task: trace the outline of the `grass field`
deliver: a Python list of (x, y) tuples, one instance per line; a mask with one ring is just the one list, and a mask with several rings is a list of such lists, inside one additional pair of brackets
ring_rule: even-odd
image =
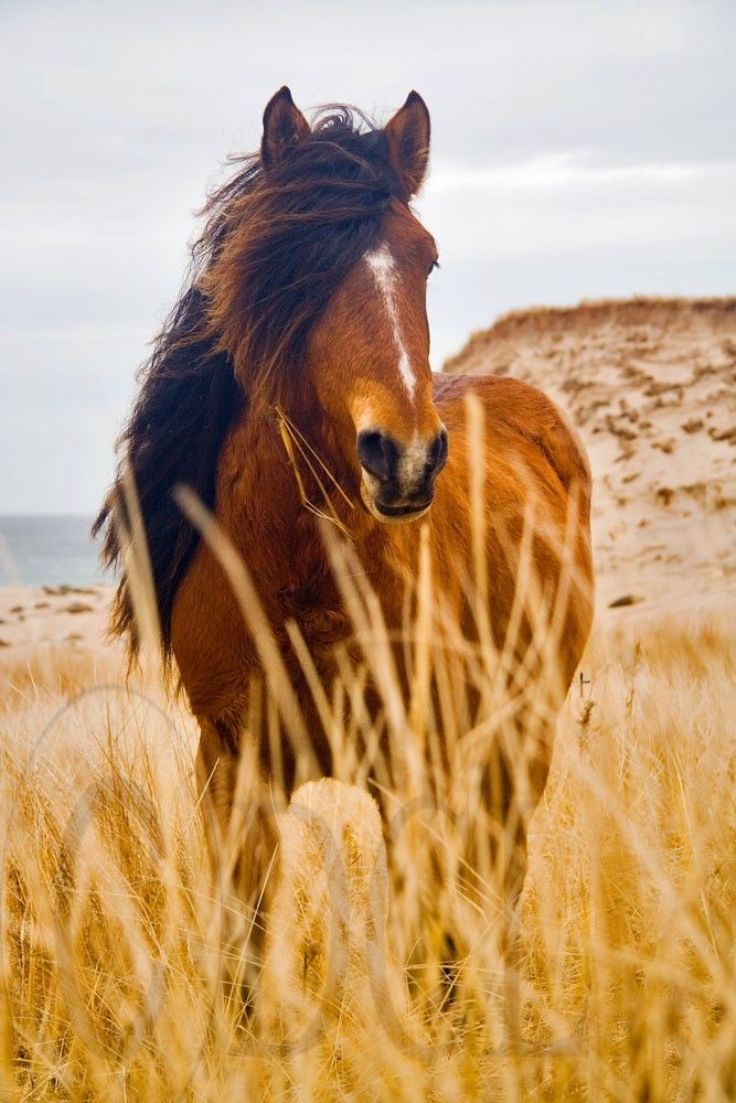
[[(504, 956), (492, 886), (480, 902), (464, 899), (451, 833), (437, 816), (404, 818), (386, 860), (378, 814), (357, 762), (346, 764), (344, 780), (302, 790), (295, 809), (280, 819), (282, 873), (267, 909), (267, 957), (247, 1016), (233, 963), (248, 959), (248, 916), (230, 896), (211, 889), (191, 769), (196, 736), (193, 720), (151, 680), (125, 692), (114, 658), (57, 653), (0, 671), (2, 751), (2, 1008), (0, 1012), (0, 1094), (7, 1100), (534, 1100), (729, 1100), (736, 1097), (736, 661), (731, 621), (713, 616), (596, 629), (583, 665), (585, 682), (574, 686), (561, 720), (549, 786), (533, 822), (514, 968)], [(441, 930), (462, 924), (463, 958), (450, 981), (443, 967)], [(424, 859), (430, 834), (444, 874)]]

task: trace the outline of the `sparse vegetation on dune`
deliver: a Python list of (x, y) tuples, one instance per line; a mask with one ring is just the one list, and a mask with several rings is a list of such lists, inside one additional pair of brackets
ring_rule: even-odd
[[(394, 795), (395, 806), (412, 812), (389, 820), (387, 852), (361, 761), (344, 756), (341, 780), (303, 788), (282, 824), (282, 875), (269, 901), (267, 958), (259, 979), (247, 973), (249, 914), (227, 894), (210, 890), (192, 772), (195, 725), (152, 685), (72, 695), (85, 678), (61, 653), (11, 693), (3, 670), (2, 757), (2, 1019), (0, 1023), (0, 1090), (6, 1099), (197, 1099), (431, 1100), (494, 1099), (730, 1100), (736, 1093), (736, 730), (736, 660), (731, 622), (720, 619), (672, 619), (597, 630), (560, 723), (551, 780), (532, 824), (529, 867), (514, 955), (504, 955), (493, 875), (468, 900), (451, 824), (439, 813), (424, 815), (409, 775)], [(444, 930), (462, 932), (461, 960), (448, 972)], [(118, 667), (99, 660), (96, 682), (114, 683)], [(248, 1014), (239, 980), (253, 982)]]
[(655, 326), (661, 330), (673, 327), (688, 331), (691, 340), (699, 327), (722, 332), (725, 338), (732, 337), (736, 326), (736, 298), (731, 296), (702, 298), (637, 296), (627, 299), (585, 300), (574, 306), (564, 307), (543, 305), (508, 311), (496, 320), (490, 328), (473, 332), (461, 351), (446, 362), (445, 371), (468, 371), (468, 363), (473, 357), (492, 354), (498, 341), (527, 337), (531, 332), (546, 337), (564, 335), (574, 328), (578, 334), (599, 330), (602, 326), (617, 327)]

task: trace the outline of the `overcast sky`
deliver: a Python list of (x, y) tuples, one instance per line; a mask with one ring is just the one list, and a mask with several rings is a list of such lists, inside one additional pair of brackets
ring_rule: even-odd
[(442, 269), (432, 276), (429, 302), (434, 366), (509, 307), (632, 294), (726, 294), (736, 289), (736, 3), (578, 0), (426, 2), (213, 2), (79, 3), (0, 0), (0, 235), (2, 242), (0, 316), (0, 512), (86, 512), (95, 509), (113, 472), (113, 443), (134, 392), (134, 373), (180, 285), (196, 209), (217, 180), (226, 154), (258, 146), (263, 106), (277, 87), (287, 82), (302, 109), (329, 101), (351, 102), (385, 119), (414, 87), (425, 97), (433, 118), (432, 173), (417, 209), (440, 245)]

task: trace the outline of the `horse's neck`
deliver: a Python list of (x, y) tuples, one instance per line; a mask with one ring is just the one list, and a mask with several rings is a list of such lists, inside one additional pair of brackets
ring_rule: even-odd
[(231, 432), (223, 448), (218, 473), (218, 517), (257, 580), (264, 599), (303, 588), (311, 577), (328, 571), (326, 551), (315, 518), (315, 510), (340, 523), (348, 506), (336, 483), (340, 483), (340, 462), (332, 442), (312, 427), (309, 433), (299, 428), (295, 418), (282, 417), (271, 407), (248, 411)]
[(275, 413), (247, 410), (231, 431), (225, 442), (220, 459), (218, 474), (218, 515), (230, 531), (236, 543), (253, 529), (262, 529), (264, 538), (272, 532), (275, 536), (288, 522), (297, 505), (296, 484), (293, 471), (288, 462), (279, 432)]

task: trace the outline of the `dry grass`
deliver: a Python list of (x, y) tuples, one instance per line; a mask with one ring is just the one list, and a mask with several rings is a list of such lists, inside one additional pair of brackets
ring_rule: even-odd
[[(335, 756), (337, 779), (303, 785), (287, 810), (276, 783), (263, 788), (245, 757), (232, 841), (247, 830), (252, 806), (268, 809), (281, 840), (264, 907), (256, 912), (223, 881), (212, 886), (193, 776), (196, 724), (150, 674), (124, 686), (119, 657), (60, 650), (0, 666), (0, 1098), (9, 1100), (384, 1101), (538, 1100), (725, 1101), (736, 1098), (736, 653), (732, 603), (711, 614), (644, 617), (646, 606), (622, 608), (597, 627), (560, 719), (551, 779), (531, 825), (527, 883), (517, 917), (501, 908), (499, 865), (482, 859), (492, 827), (477, 808), (477, 759), (505, 732), (499, 674), (509, 657), (493, 653), (479, 601), (478, 645), (437, 635), (441, 612), (428, 561), (421, 560), (417, 611), (402, 640), (412, 684), (408, 702), (397, 680), (379, 610), (346, 560), (340, 581), (364, 652), (357, 666), (345, 656), (342, 681), (312, 690)], [(267, 716), (275, 747), (288, 712), (278, 655), (261, 636), (261, 654), (273, 667)], [(219, 549), (247, 613), (255, 617), (249, 579), (225, 546)], [(694, 304), (694, 309), (732, 321), (733, 302)], [(442, 726), (455, 766), (443, 774), (436, 735)], [(529, 578), (519, 571), (527, 612), (542, 606)], [(379, 688), (379, 720), (364, 705), (368, 682)], [(521, 704), (539, 705), (539, 686), (520, 683)], [(555, 642), (540, 624), (539, 655), (554, 656)], [(461, 687), (471, 681), (482, 706), (474, 715)], [(706, 545), (702, 553), (712, 587), (714, 555)], [(265, 961), (252, 927), (266, 927)], [(448, 966), (448, 933), (456, 945), (455, 961)], [(183, 502), (205, 531), (209, 521)], [(592, 304), (585, 318), (610, 309)], [(527, 324), (511, 315), (509, 330)]]
[[(151, 682), (141, 695), (114, 688), (116, 669), (71, 667), (63, 654), (44, 663), (2, 694), (2, 1007), (0, 1022), (0, 1091), (3, 1099), (542, 1100), (727, 1100), (736, 1097), (736, 731), (735, 655), (731, 624), (724, 618), (596, 631), (583, 666), (591, 685), (574, 686), (560, 724), (550, 785), (532, 824), (529, 873), (521, 909), (517, 969), (504, 957), (492, 884), (479, 905), (464, 898), (454, 834), (437, 811), (392, 820), (388, 865), (378, 815), (358, 762), (345, 764), (344, 781), (307, 786), (281, 825), (283, 875), (268, 907), (269, 953), (255, 991), (255, 1009), (248, 1017), (233, 977), (233, 960), (248, 958), (248, 914), (228, 894), (211, 891), (192, 779), (194, 723)], [(460, 931), (464, 949), (453, 998), (447, 998), (441, 931)], [(94, 681), (109, 688), (70, 698), (76, 686)], [(413, 799), (409, 781), (393, 795), (398, 808)], [(441, 874), (426, 861), (430, 836)]]

